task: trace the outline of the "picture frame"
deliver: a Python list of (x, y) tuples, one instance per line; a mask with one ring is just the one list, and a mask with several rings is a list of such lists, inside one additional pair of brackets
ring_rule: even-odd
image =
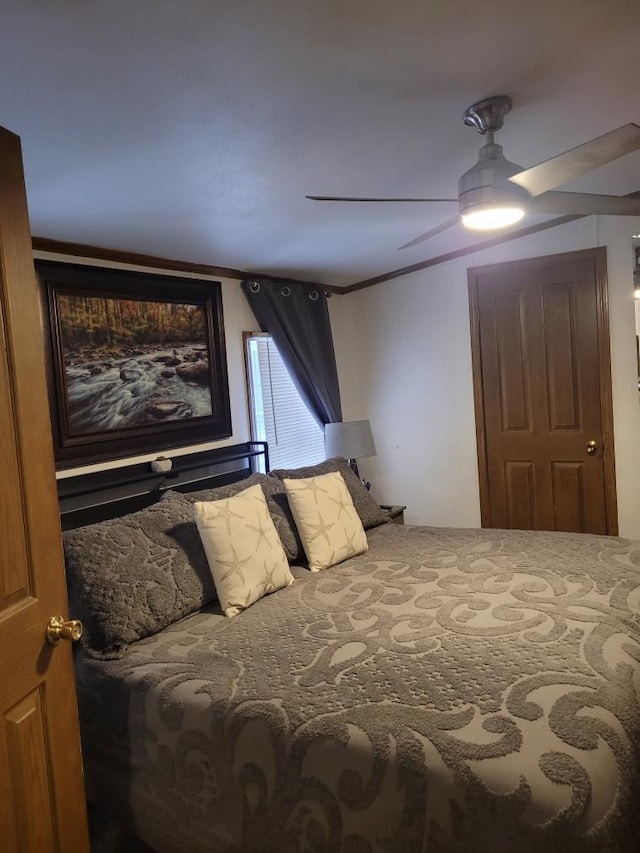
[(224, 439), (232, 434), (222, 303), (221, 282), (59, 262), (35, 260), (35, 267), (41, 286), (46, 340), (49, 396), (56, 465), (58, 469)]

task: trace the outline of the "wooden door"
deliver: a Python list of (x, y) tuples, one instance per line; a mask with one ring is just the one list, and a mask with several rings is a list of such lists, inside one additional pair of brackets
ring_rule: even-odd
[(478, 443), (482, 525), (488, 527), (555, 530), (617, 535), (606, 279), (606, 254), (603, 248), (470, 269), (468, 273), (471, 312), (474, 383)]
[(67, 606), (43, 356), (42, 335), (18, 137), (0, 128), (0, 667), (0, 848), (8, 853), (47, 853), (52, 850), (83, 853), (89, 849), (71, 647), (66, 641), (53, 648), (46, 642), (45, 629), (51, 615), (67, 615)]

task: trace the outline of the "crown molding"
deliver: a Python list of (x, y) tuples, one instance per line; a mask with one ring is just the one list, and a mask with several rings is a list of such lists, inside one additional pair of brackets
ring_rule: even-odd
[(94, 259), (144, 267), (150, 267), (170, 271), (174, 271), (241, 280), (253, 277), (263, 277), (273, 281), (307, 285), (333, 293), (342, 293), (344, 289), (323, 283), (261, 273), (254, 271), (237, 269), (190, 262), (83, 244), (72, 243), (34, 236), (32, 240), (33, 250)]

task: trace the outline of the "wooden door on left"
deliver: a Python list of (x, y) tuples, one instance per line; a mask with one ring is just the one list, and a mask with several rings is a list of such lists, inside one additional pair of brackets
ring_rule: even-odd
[(52, 851), (86, 852), (89, 846), (71, 644), (63, 640), (54, 647), (47, 642), (45, 632), (50, 617), (68, 614), (42, 341), (42, 325), (33, 262), (19, 139), (0, 127), (0, 655), (0, 848), (7, 853), (48, 853)]

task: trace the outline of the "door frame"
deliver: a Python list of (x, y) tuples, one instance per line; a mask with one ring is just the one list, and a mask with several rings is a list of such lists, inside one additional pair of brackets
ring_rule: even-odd
[(557, 259), (568, 260), (589, 258), (593, 260), (595, 272), (597, 335), (603, 452), (604, 483), (607, 535), (618, 536), (618, 528), (613, 419), (607, 267), (606, 247), (599, 247), (578, 251), (548, 255), (469, 268), (467, 270), (470, 319), (472, 372), (477, 446), (481, 524), (483, 528), (492, 527), (489, 493), (488, 460), (485, 424), (484, 393), (481, 363), (481, 348), (478, 280), (480, 276), (496, 272), (504, 272), (507, 267), (536, 267)]

